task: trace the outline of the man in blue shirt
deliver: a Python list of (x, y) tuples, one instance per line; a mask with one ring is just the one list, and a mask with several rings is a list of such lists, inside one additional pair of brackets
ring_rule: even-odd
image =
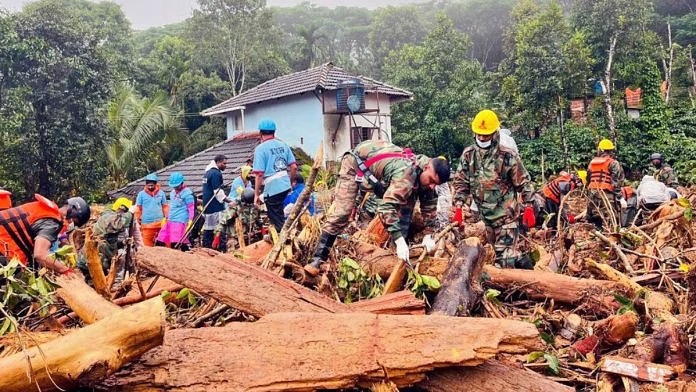
[[(203, 193), (204, 217), (202, 243), (202, 247), (213, 248), (214, 230), (218, 224), (221, 215), (226, 207), (225, 204), (231, 202), (226, 196), (223, 188), (223, 177), (222, 172), (226, 167), (226, 157), (223, 155), (217, 155), (206, 168), (203, 180), (202, 193)], [(226, 239), (222, 237), (222, 243), (225, 243)]]
[(260, 120), (259, 126), (262, 142), (254, 150), (253, 170), (256, 176), (255, 187), (255, 203), (258, 207), (262, 202), (261, 195), (261, 186), (263, 182), (263, 201), (266, 205), (269, 219), (277, 231), (281, 230), (285, 219), (283, 211), (283, 201), (291, 189), (291, 181), (295, 176), (297, 169), (295, 158), (289, 146), (280, 140), (275, 138), (276, 125), (274, 121), (269, 119)]
[[(304, 178), (301, 173), (297, 173), (292, 183), (292, 191), (286, 197), (283, 204), (284, 208), (284, 215), (288, 216), (292, 208), (305, 188), (305, 183)], [(315, 211), (314, 195), (310, 193), (309, 200), (304, 205), (308, 205), (307, 210), (310, 215), (314, 215)]]

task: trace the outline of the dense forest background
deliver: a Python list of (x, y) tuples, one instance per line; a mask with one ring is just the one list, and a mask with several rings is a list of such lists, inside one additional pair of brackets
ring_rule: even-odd
[[(224, 125), (199, 116), (198, 112), (269, 79), (330, 61), (352, 72), (369, 76), (414, 92), (414, 100), (397, 106), (393, 111), (394, 142), (417, 147), (417, 152), (456, 158), (471, 140), (470, 121), (482, 107), (499, 111), (505, 126), (513, 130), (523, 159), (536, 181), (560, 170), (585, 167), (602, 136), (617, 141), (620, 160), (636, 179), (647, 166), (650, 152), (663, 152), (685, 182), (696, 182), (696, 76), (694, 72), (694, 47), (696, 43), (696, 10), (690, 0), (449, 0), (368, 10), (351, 7), (325, 8), (306, 3), (292, 8), (267, 8), (264, 0), (198, 0), (198, 10), (185, 22), (135, 32), (116, 3), (81, 0), (38, 0), (16, 13), (0, 12), (0, 187), (10, 189), (18, 201), (38, 192), (55, 199), (78, 193), (95, 200), (104, 199), (105, 192), (225, 139)], [(642, 88), (643, 104), (639, 119), (631, 119), (624, 108), (624, 88)], [(589, 111), (583, 124), (570, 121), (570, 100), (585, 97)], [(595, 89), (603, 81), (605, 89)]]

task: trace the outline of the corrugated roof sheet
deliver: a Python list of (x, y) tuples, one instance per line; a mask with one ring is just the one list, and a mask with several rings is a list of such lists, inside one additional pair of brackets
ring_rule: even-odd
[(382, 94), (407, 98), (413, 96), (411, 92), (359, 75), (352, 75), (329, 62), (317, 67), (282, 76), (265, 82), (239, 95), (201, 112), (202, 115), (219, 114), (237, 107), (258, 103), (274, 99), (320, 90), (337, 90), (338, 83), (350, 79), (358, 78), (363, 82), (366, 92), (378, 92)]
[[(168, 196), (170, 189), (168, 185), (170, 175), (174, 172), (181, 172), (185, 178), (185, 184), (197, 195), (202, 194), (202, 180), (206, 166), (219, 154), (225, 155), (227, 159), (227, 167), (223, 174), (225, 185), (225, 191), (229, 192), (229, 185), (235, 177), (239, 175), (240, 167), (245, 164), (247, 159), (253, 159), (253, 151), (260, 141), (260, 136), (258, 132), (238, 134), (235, 138), (222, 142), (172, 165), (166, 167), (156, 172), (159, 178), (159, 184)], [(138, 192), (142, 190), (145, 184), (145, 176), (126, 185), (122, 188), (109, 192), (108, 195), (113, 198), (122, 197), (135, 198)]]

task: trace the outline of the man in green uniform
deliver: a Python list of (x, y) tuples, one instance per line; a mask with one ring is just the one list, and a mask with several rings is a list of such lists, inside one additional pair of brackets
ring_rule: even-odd
[[(414, 155), (409, 151), (386, 141), (372, 140), (362, 143), (343, 156), (337, 184), (335, 188), (335, 197), (326, 220), (322, 228), (322, 232), (311, 263), (305, 265), (305, 271), (312, 276), (319, 274), (321, 264), (326, 261), (337, 235), (342, 233), (347, 226), (356, 204), (356, 199), (360, 190), (373, 192), (380, 199), (376, 211), (382, 222), (396, 244), (397, 256), (404, 262), (409, 263), (409, 250), (404, 233), (408, 231), (408, 226), (400, 221), (409, 222), (416, 201), (420, 201), (420, 208), (425, 222), (434, 221), (437, 207), (437, 196), (435, 192), (435, 186), (449, 181), (450, 169), (448, 161), (440, 158), (431, 159), (423, 155)], [(434, 248), (435, 244), (433, 238), (426, 235), (423, 244), (427, 248)]]
[(672, 167), (664, 161), (663, 155), (659, 153), (653, 153), (650, 157), (651, 162), (654, 168), (654, 171), (652, 175), (655, 179), (663, 183), (670, 188), (676, 189), (679, 185), (677, 177)]
[[(453, 180), (455, 208), (459, 209), (464, 205), (468, 206), (473, 199), (486, 226), (489, 240), (493, 245), (496, 253), (496, 263), (502, 267), (511, 268), (515, 267), (530, 268), (531, 262), (528, 257), (521, 257), (518, 247), (519, 223), (521, 208), (519, 201), (520, 193), (526, 206), (524, 215), (534, 216), (532, 204), (533, 189), (530, 177), (521, 160), (520, 156), (511, 149), (500, 145), (499, 138), (500, 121), (492, 110), (483, 110), (477, 114), (472, 124), (472, 129), (475, 135), (475, 144), (465, 148), (461, 156), (458, 169)], [(522, 222), (532, 226), (534, 222)]]
[(237, 219), (241, 219), (243, 229), (245, 237), (245, 244), (253, 243), (254, 234), (259, 233), (262, 225), (259, 209), (254, 205), (254, 190), (250, 188), (245, 188), (242, 193), (222, 214), (219, 222), (214, 230), (213, 248), (218, 249), (220, 245), (221, 235), (224, 232), (228, 238), (234, 238), (239, 244), (239, 239), (237, 233), (235, 223)]

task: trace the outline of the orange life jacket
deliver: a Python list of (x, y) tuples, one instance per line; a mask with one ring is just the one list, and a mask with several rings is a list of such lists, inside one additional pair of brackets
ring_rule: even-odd
[(627, 200), (634, 196), (635, 194), (634, 190), (633, 188), (629, 186), (624, 186), (626, 187), (622, 187), (621, 192), (622, 190), (622, 195), (625, 200)]
[(18, 258), (22, 264), (26, 265), (33, 260), (35, 234), (31, 226), (32, 224), (41, 219), (53, 219), (62, 223), (62, 216), (57, 205), (53, 202), (40, 195), (35, 194), (36, 201), (0, 211), (0, 254), (4, 256), (8, 261), (14, 257)]
[(615, 160), (611, 157), (607, 156), (595, 157), (590, 163), (588, 170), (590, 173), (588, 188), (591, 189), (613, 191), (614, 187), (612, 181), (610, 169), (610, 164)]
[(575, 188), (575, 184), (572, 180), (572, 177), (570, 173), (564, 173), (553, 180), (543, 187), (543, 192), (544, 196), (558, 204), (560, 203), (560, 199), (562, 193), (560, 189), (560, 184), (564, 182), (569, 182), (569, 189), (571, 190)]

